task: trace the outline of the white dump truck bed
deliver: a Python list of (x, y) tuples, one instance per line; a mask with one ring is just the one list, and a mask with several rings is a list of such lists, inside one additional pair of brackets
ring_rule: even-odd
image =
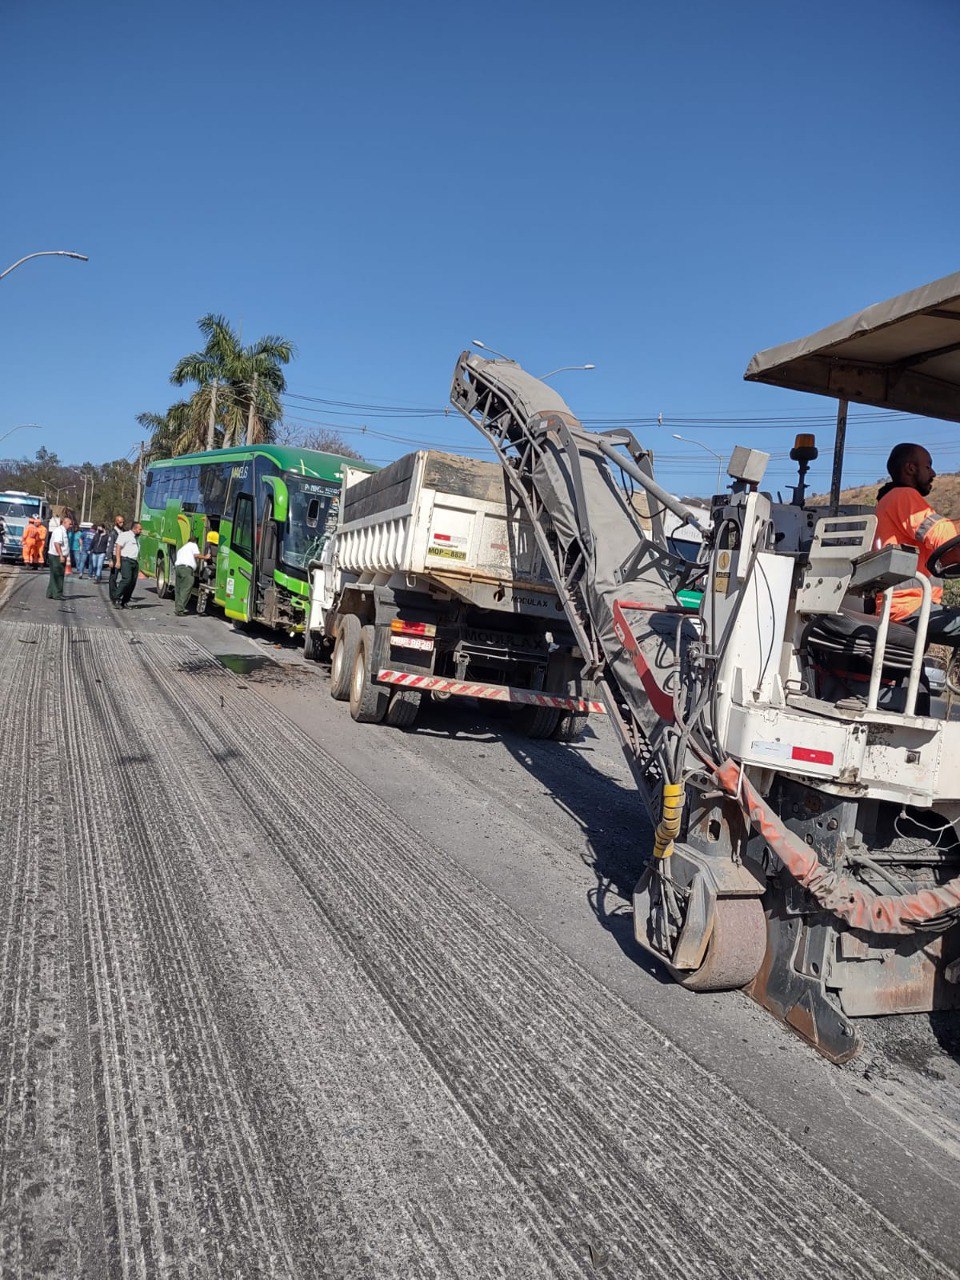
[(339, 522), (328, 562), (339, 574), (383, 581), (401, 574), (410, 588), (442, 589), (490, 610), (541, 614), (555, 605), (555, 593), (528, 521), (522, 515), (499, 465), (430, 450), (411, 453), (373, 474), (345, 469)]

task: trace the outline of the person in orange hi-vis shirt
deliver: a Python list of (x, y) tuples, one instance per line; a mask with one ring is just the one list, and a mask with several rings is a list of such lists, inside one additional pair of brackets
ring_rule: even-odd
[(42, 548), (39, 531), (39, 517), (31, 516), (23, 531), (21, 548), (23, 560), (26, 566), (38, 571), (41, 562)]
[[(918, 572), (931, 579), (932, 601), (927, 641), (960, 647), (960, 608), (945, 608), (942, 604), (943, 589), (941, 581), (930, 574), (926, 564), (933, 552), (951, 540), (960, 536), (960, 526), (935, 511), (927, 500), (936, 475), (929, 452), (920, 444), (902, 443), (895, 446), (888, 459), (887, 468), (891, 481), (879, 490), (877, 509), (877, 548), (893, 545), (918, 549)], [(893, 591), (890, 620), (916, 628), (922, 598), (920, 586), (902, 586)], [(944, 554), (943, 565), (960, 563), (960, 546)]]
[(45, 562), (45, 554), (48, 534), (48, 530), (41, 517), (37, 517), (37, 546), (39, 557), (39, 564), (42, 568)]

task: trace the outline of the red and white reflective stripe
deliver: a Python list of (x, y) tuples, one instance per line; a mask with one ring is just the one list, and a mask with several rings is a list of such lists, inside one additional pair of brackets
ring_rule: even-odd
[(779, 741), (754, 740), (751, 744), (750, 755), (755, 760), (771, 760), (783, 763), (796, 762), (826, 766), (833, 766), (835, 757), (832, 751), (805, 747)]
[(493, 684), (463, 682), (438, 676), (382, 669), (376, 677), (379, 682), (430, 691), (442, 692), (455, 696), (482, 698), (504, 702), (526, 704), (596, 714), (606, 714), (606, 709), (600, 701), (575, 698)]

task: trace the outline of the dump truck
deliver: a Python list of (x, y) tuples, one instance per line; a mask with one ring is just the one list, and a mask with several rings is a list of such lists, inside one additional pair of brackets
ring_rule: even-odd
[[(671, 977), (693, 992), (742, 989), (834, 1063), (851, 1060), (863, 1043), (858, 1021), (868, 1016), (960, 1010), (960, 722), (946, 718), (931, 701), (923, 660), (932, 603), (931, 577), (960, 576), (957, 536), (920, 561), (917, 547), (878, 546), (875, 511), (842, 502), (840, 494), (848, 402), (960, 421), (960, 273), (867, 309), (813, 335), (753, 356), (746, 378), (839, 399), (830, 500), (807, 504), (804, 479), (816, 442), (800, 435), (791, 454), (800, 469), (790, 502), (762, 491), (768, 453), (737, 445), (727, 466), (728, 489), (699, 512), (664, 490), (654, 478), (652, 454), (627, 431), (588, 432), (556, 391), (509, 360), (462, 352), (455, 367), (450, 400), (492, 447), (521, 502), (650, 818), (648, 831), (638, 824), (643, 868), (633, 894), (635, 940)], [(892, 591), (910, 583), (922, 598), (912, 627), (891, 622)], [(666, 510), (700, 537), (695, 563), (679, 554), (660, 517)], [(643, 523), (629, 494), (643, 489), (655, 518)]]
[(436, 700), (465, 697), (507, 704), (516, 728), (532, 737), (579, 738), (591, 711), (604, 711), (581, 674), (583, 660), (528, 520), (499, 465), (434, 450), (415, 451), (372, 474), (345, 465), (336, 528), (309, 569), (310, 591), (304, 653), (311, 660), (332, 645), (330, 692), (335, 699), (348, 702), (354, 720), (410, 728), (426, 695)]

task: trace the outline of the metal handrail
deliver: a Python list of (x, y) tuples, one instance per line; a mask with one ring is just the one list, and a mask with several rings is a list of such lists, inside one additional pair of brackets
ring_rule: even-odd
[(893, 588), (883, 591), (883, 604), (874, 644), (874, 651), (867, 702), (867, 711), (877, 710), (877, 705), (881, 675), (889, 627)]
[[(915, 711), (932, 603), (932, 586), (929, 578), (919, 573), (912, 581), (919, 583), (922, 596), (916, 630), (904, 711), (904, 715), (914, 715)], [(876, 711), (889, 628), (891, 607), (894, 588), (890, 587), (883, 594), (883, 605), (876, 635), (866, 710)]]
[(916, 703), (932, 603), (932, 585), (930, 579), (921, 574), (917, 579), (921, 585), (922, 599), (916, 630), (916, 636), (908, 686), (905, 715), (914, 715)]

